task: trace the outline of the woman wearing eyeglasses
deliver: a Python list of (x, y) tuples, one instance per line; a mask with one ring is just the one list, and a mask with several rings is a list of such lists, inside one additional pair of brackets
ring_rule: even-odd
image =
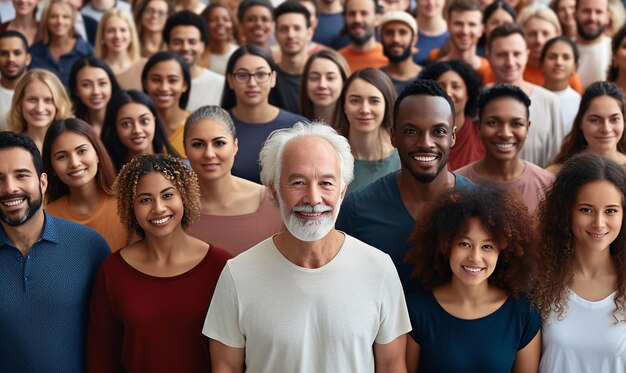
[(222, 101), (222, 107), (228, 111), (234, 121), (237, 133), (239, 150), (232, 169), (232, 174), (259, 183), (260, 183), (258, 160), (259, 151), (270, 133), (277, 129), (289, 127), (299, 121), (307, 121), (304, 117), (281, 109), (269, 103), (269, 94), (276, 84), (275, 65), (268, 51), (255, 45), (246, 45), (235, 51), (229, 60), (226, 69), (226, 75), (228, 84), (224, 86), (224, 91)]

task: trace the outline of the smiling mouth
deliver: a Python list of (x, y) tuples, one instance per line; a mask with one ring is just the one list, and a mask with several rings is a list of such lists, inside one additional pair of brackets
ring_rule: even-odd
[(157, 219), (149, 220), (150, 223), (154, 225), (162, 225), (168, 222), (172, 217), (172, 215), (170, 215), (159, 219)]
[(599, 234), (588, 232), (587, 232), (591, 237), (597, 239), (601, 239), (607, 236), (608, 234), (608, 232)]
[(494, 143), (494, 146), (499, 149), (504, 149), (504, 150), (508, 149), (512, 149), (515, 145), (515, 143)]
[(474, 267), (462, 266), (462, 268), (466, 271), (473, 273), (478, 273), (484, 270), (484, 268), (478, 267)]
[(419, 162), (430, 162), (434, 161), (439, 157), (437, 156), (434, 155), (430, 156), (413, 156), (413, 159)]
[(69, 173), (69, 176), (73, 177), (77, 177), (82, 176), (86, 173), (86, 169), (81, 169), (83, 170), (80, 170)]

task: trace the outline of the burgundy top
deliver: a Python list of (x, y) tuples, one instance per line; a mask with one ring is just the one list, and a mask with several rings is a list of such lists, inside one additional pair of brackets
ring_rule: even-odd
[(102, 264), (93, 288), (88, 331), (87, 358), (88, 372), (206, 372), (211, 370), (208, 338), (202, 335), (202, 328), (215, 287), (222, 270), (231, 254), (212, 245), (204, 259), (188, 272), (172, 277), (154, 277), (136, 270), (123, 259), (119, 251), (112, 254)]
[(451, 148), (448, 161), (448, 169), (452, 171), (456, 170), (468, 164), (485, 157), (485, 149), (478, 135), (477, 127), (470, 118), (466, 117), (465, 123), (462, 129), (456, 133), (456, 140), (455, 145)]

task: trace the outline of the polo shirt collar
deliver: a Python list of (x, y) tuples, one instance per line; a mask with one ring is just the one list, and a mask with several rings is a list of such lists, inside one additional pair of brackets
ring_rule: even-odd
[[(48, 241), (54, 243), (59, 243), (61, 234), (60, 230), (61, 228), (57, 226), (55, 219), (52, 217), (44, 210), (44, 225), (41, 237), (36, 242), (43, 241)], [(3, 228), (0, 225), (0, 247), (8, 244), (9, 245), (13, 246), (11, 242), (9, 242)]]

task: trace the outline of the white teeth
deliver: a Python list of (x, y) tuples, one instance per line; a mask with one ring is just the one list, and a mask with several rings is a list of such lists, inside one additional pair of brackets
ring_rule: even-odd
[(146, 137), (139, 137), (137, 138), (132, 138), (131, 141), (136, 144), (142, 144), (145, 138)]
[(16, 206), (23, 202), (24, 200), (25, 199), (20, 199), (18, 200), (13, 201), (1, 202), (6, 206), (11, 207)]
[(608, 233), (599, 234), (589, 233), (592, 237), (597, 238), (601, 238), (605, 237)]
[(70, 173), (70, 176), (74, 177), (83, 176), (85, 174), (86, 170), (82, 169), (84, 170), (81, 170)]
[(463, 269), (470, 272), (477, 273), (481, 271), (483, 269), (481, 268), (476, 268), (463, 266)]
[(163, 224), (170, 220), (171, 218), (171, 216), (168, 216), (161, 219), (155, 220), (150, 220), (151, 223), (156, 225)]
[(496, 143), (495, 146), (496, 147), (500, 149), (509, 149), (514, 147), (516, 145), (513, 143), (502, 143), (500, 144)]
[(414, 156), (413, 159), (420, 162), (430, 162), (435, 160), (438, 158), (435, 156)]
[(300, 214), (308, 217), (314, 217), (319, 216), (323, 213), (312, 213), (300, 212)]

